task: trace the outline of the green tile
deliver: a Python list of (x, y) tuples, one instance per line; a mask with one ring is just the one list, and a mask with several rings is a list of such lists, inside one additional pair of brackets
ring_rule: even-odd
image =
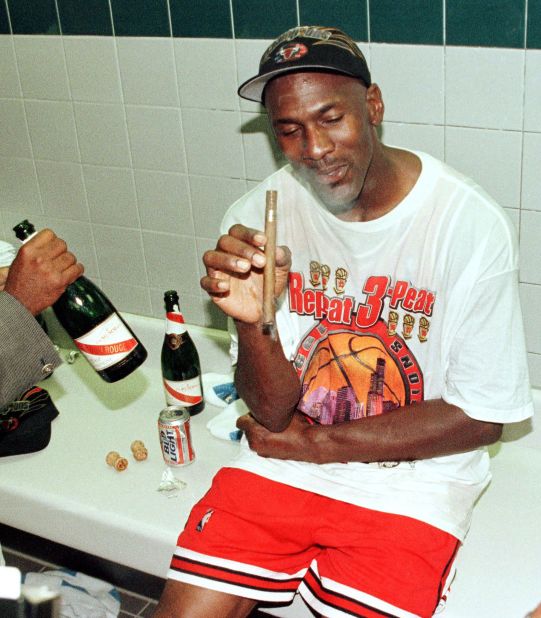
[(357, 0), (353, 2), (349, 0), (299, 0), (300, 25), (319, 25), (340, 28), (348, 34), (356, 41), (368, 41), (367, 0)]
[(166, 37), (171, 36), (167, 4), (167, 0), (111, 0), (115, 36), (149, 36)]
[(51, 34), (55, 35), (60, 33), (55, 4), (55, 0), (32, 0), (30, 11), (28, 0), (8, 0), (8, 7), (12, 26), (13, 34)]
[(378, 42), (408, 44), (422, 44), (441, 45), (443, 41), (443, 0), (370, 0), (369, 8), (370, 12), (370, 42)]
[(108, 0), (57, 0), (62, 33), (66, 35), (93, 35), (108, 36), (112, 35), (112, 24)]
[(525, 46), (525, 6), (526, 0), (446, 0), (446, 44), (451, 45), (521, 48)]
[(528, 0), (527, 41), (526, 48), (535, 49), (541, 49), (541, 0)]
[(191, 0), (169, 0), (170, 5), (173, 36), (177, 37), (232, 38), (232, 26), (229, 0), (199, 0), (195, 2)]
[(6, 6), (5, 3), (0, 1), (0, 34), (10, 34), (10, 29)]
[(257, 39), (274, 39), (285, 31), (298, 25), (296, 0), (274, 0), (270, 2), (266, 0), (233, 0), (234, 32), (236, 38)]

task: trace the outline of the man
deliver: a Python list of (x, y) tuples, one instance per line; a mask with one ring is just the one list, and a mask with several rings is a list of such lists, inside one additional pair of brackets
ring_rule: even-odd
[(14, 400), (21, 393), (50, 374), (60, 363), (60, 359), (52, 343), (34, 317), (54, 303), (70, 283), (76, 280), (84, 272), (84, 268), (68, 250), (65, 242), (49, 229), (44, 229), (21, 247), (8, 270), (0, 269), (0, 339), (2, 343), (0, 353), (0, 407)]
[[(457, 548), (467, 533), (473, 504), (490, 480), (486, 446), (499, 439), (503, 423), (522, 420), (532, 414), (517, 288), (517, 257), (513, 234), (501, 209), (475, 184), (428, 155), (384, 146), (376, 137), (384, 109), (381, 93), (354, 42), (335, 28), (304, 27), (285, 32), (263, 55), (258, 75), (241, 86), (239, 95), (264, 102), (278, 144), (289, 163), (229, 209), (216, 250), (204, 254), (207, 275), (201, 285), (236, 325), (236, 387), (252, 413), (237, 422), (248, 438), (236, 460), (217, 474), (207, 495), (195, 506), (179, 540), (156, 617), (246, 617), (258, 601), (287, 603), (297, 590), (315, 614), (327, 617), (431, 616), (448, 588)], [(261, 315), (265, 192), (278, 191), (278, 222), (276, 260), (277, 337), (262, 328)]]

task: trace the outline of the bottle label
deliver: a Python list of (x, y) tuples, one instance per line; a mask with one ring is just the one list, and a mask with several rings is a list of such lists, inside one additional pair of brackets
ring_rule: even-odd
[(83, 336), (74, 339), (75, 344), (88, 360), (95, 370), (99, 371), (107, 368), (117, 363), (128, 355), (138, 344), (136, 340), (116, 313), (114, 313)]
[(184, 334), (187, 330), (184, 321), (183, 315), (179, 312), (166, 312), (166, 334)]
[(195, 405), (201, 402), (203, 398), (199, 376), (188, 380), (180, 381), (163, 380), (165, 390), (167, 405), (180, 405), (187, 407)]

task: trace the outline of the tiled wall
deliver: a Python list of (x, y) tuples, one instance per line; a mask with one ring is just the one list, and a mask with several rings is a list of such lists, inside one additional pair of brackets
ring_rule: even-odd
[(5, 0), (0, 0), (0, 237), (12, 240), (11, 226), (26, 216), (38, 226), (50, 226), (63, 236), (85, 264), (88, 275), (98, 282), (122, 310), (161, 317), (163, 289), (177, 287), (188, 319), (194, 323), (224, 327), (223, 318), (212, 309), (199, 287), (202, 252), (215, 243), (220, 219), (229, 204), (281, 164), (268, 136), (265, 117), (260, 106), (237, 99), (236, 86), (255, 71), (258, 59), (270, 40), (287, 28), (303, 22), (342, 26), (359, 41), (387, 103), (382, 139), (388, 143), (426, 150), (478, 180), (507, 210), (520, 235), (521, 282), (532, 382), (541, 387), (541, 337), (536, 309), (541, 306), (541, 184), (538, 171), (541, 154), (541, 0), (268, 0)]

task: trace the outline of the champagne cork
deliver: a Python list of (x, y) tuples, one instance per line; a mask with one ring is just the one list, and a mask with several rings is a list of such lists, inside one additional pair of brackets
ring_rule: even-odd
[(141, 440), (136, 440), (132, 442), (130, 449), (131, 448), (134, 458), (138, 461), (146, 460), (148, 456), (148, 452), (144, 444)]
[(122, 457), (121, 457), (119, 453), (115, 451), (112, 451), (107, 454), (106, 459), (107, 464), (113, 467), (120, 472), (124, 470), (128, 467), (128, 460)]

